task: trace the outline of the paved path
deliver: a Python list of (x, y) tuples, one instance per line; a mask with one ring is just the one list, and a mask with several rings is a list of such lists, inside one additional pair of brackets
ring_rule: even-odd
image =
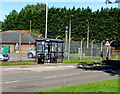
[(109, 74), (102, 71), (86, 71), (81, 69), (77, 69), (76, 66), (76, 64), (47, 64), (43, 65), (30, 65), (12, 66), (7, 66), (2, 68), (2, 87), (3, 85), (2, 90), (4, 92), (33, 92), (43, 90), (45, 89), (56, 88), (63, 86), (76, 85), (74, 84), (86, 83), (91, 82), (104, 80), (109, 79), (117, 78), (119, 76), (112, 76)]

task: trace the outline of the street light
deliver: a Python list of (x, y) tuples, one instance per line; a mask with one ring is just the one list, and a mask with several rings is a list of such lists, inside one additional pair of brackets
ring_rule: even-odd
[(66, 26), (66, 33), (65, 31), (66, 35), (65, 37), (66, 41), (65, 46), (65, 51), (66, 55), (68, 55), (67, 50), (68, 38), (68, 26)]
[(89, 22), (90, 21), (86, 20), (87, 24), (87, 49), (89, 46)]
[(71, 18), (74, 16), (72, 15), (71, 14), (70, 18), (69, 31), (69, 41), (68, 54), (68, 59), (71, 59), (69, 58), (70, 56), (70, 47), (71, 35)]
[(46, 0), (46, 25), (45, 34), (45, 38), (47, 38), (47, 28), (48, 16), (48, 0)]

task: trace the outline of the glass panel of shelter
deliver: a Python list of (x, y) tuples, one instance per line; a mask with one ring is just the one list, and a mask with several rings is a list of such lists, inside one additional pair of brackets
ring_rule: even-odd
[[(62, 56), (62, 43), (52, 42), (48, 43), (50, 42), (46, 42), (45, 45), (45, 62), (52, 62), (50, 63), (57, 62), (61, 62), (61, 60), (60, 60)], [(60, 48), (59, 46), (60, 44)], [(58, 49), (59, 49), (59, 50), (58, 51)]]
[(58, 49), (57, 54), (58, 52), (58, 57), (57, 62), (59, 62), (57, 63), (62, 62), (63, 58), (63, 48), (62, 50), (63, 46), (63, 43), (58, 43)]
[(43, 47), (44, 47), (42, 43), (43, 42), (37, 42), (37, 47), (36, 45), (37, 49), (37, 53), (40, 54), (44, 53), (43, 52)]
[(40, 54), (44, 55), (44, 62), (49, 62), (53, 63), (56, 62), (57, 63), (62, 62), (63, 56), (63, 51), (62, 46), (63, 48), (63, 43), (53, 42), (39, 41), (39, 43), (38, 41), (36, 45), (37, 49), (37, 53), (36, 51), (37, 55)]

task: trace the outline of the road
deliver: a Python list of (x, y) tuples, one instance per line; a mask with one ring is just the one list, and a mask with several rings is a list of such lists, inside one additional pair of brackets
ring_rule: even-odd
[(34, 92), (47, 89), (56, 88), (63, 86), (75, 85), (76, 84), (92, 82), (104, 80), (109, 79), (118, 78), (118, 76), (112, 76), (109, 74), (102, 71), (86, 71), (81, 69), (77, 69), (76, 66), (76, 64), (46, 64), (44, 65), (28, 65), (12, 66), (8, 66), (10, 67), (4, 66), (2, 69), (2, 92)]

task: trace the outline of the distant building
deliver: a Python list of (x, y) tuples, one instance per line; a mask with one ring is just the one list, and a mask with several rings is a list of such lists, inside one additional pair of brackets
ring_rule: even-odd
[(21, 47), (21, 52), (23, 52), (23, 53), (28, 51), (29, 50), (34, 48), (35, 47), (34, 44), (35, 46), (35, 41), (38, 37), (39, 36), (35, 35), (28, 31), (22, 30), (10, 30), (6, 31), (0, 32), (0, 36), (2, 36), (1, 40), (2, 38), (2, 45), (5, 45), (10, 46), (10, 51), (8, 52), (13, 53), (15, 53), (13, 52), (19, 51), (19, 44), (21, 43), (20, 49)]

